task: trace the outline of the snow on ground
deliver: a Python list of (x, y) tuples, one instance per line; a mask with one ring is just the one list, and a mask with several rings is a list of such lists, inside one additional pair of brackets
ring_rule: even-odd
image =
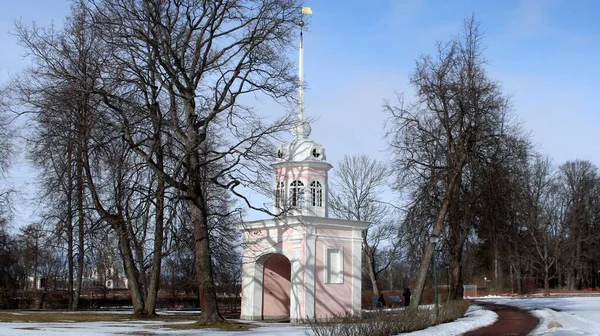
[(460, 335), (467, 331), (475, 329), (492, 324), (497, 320), (497, 314), (488, 310), (483, 309), (479, 306), (471, 305), (467, 311), (465, 317), (456, 320), (456, 321), (435, 326), (422, 330), (409, 333), (403, 333), (399, 335), (424, 336), (441, 336)]
[[(566, 297), (560, 298), (556, 297), (542, 298), (484, 298), (485, 301), (501, 304), (513, 305), (529, 311), (540, 319), (540, 325), (530, 334), (535, 335), (568, 336), (575, 335), (600, 335), (600, 297)], [(558, 327), (548, 327), (553, 322), (557, 322), (561, 325)]]
[[(125, 334), (130, 335), (163, 335), (186, 336), (198, 335), (203, 336), (215, 335), (216, 336), (243, 336), (247, 335), (258, 336), (272, 336), (276, 335), (297, 336), (307, 336), (305, 332), (309, 327), (292, 325), (288, 323), (263, 323), (259, 322), (251, 323), (258, 327), (248, 331), (219, 331), (211, 329), (178, 330), (158, 327), (164, 322), (156, 321), (139, 321), (113, 322), (47, 323), (0, 323), (0, 335), (5, 336), (79, 336), (83, 335), (90, 336), (121, 335)], [(164, 325), (182, 323), (194, 323), (192, 322), (169, 322)]]
[[(231, 332), (206, 329), (202, 330), (177, 330), (157, 327), (163, 322), (153, 321), (128, 321), (124, 322), (50, 323), (0, 323), (0, 335), (7, 336), (74, 336), (83, 334), (87, 336), (98, 336), (122, 334), (191, 336), (195, 335), (206, 336), (210, 335), (221, 336), (273, 336), (277, 335), (294, 336), (312, 335), (308, 327), (281, 323), (249, 322), (258, 327), (249, 331), (241, 332)], [(516, 306), (528, 310), (540, 319), (540, 325), (533, 331), (531, 335), (556, 336), (593, 335), (600, 335), (600, 297), (583, 297), (517, 298), (485, 297), (478, 300)], [(459, 335), (467, 331), (494, 323), (498, 315), (473, 304), (467, 312), (466, 316), (455, 321), (432, 327), (424, 330), (401, 335), (430, 336)], [(563, 327), (549, 328), (550, 322), (557, 322)], [(192, 322), (169, 322), (168, 324)], [(67, 313), (64, 319), (68, 320)]]

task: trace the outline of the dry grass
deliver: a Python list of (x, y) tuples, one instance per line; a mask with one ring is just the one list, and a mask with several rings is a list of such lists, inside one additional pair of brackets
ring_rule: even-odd
[[(51, 323), (56, 322), (61, 323), (94, 322), (116, 322), (139, 321), (161, 321), (166, 323), (161, 325), (152, 325), (151, 328), (160, 328), (184, 330), (203, 329), (216, 329), (228, 331), (244, 331), (254, 328), (254, 326), (247, 324), (228, 321), (210, 324), (204, 324), (194, 323), (198, 318), (200, 314), (172, 315), (160, 315), (153, 317), (139, 317), (128, 314), (109, 313), (97, 312), (93, 313), (89, 312), (83, 312), (29, 311), (0, 311), (0, 322), (21, 322), (44, 323)], [(189, 323), (172, 323), (174, 322), (191, 322)], [(36, 328), (32, 327), (32, 330)]]
[(423, 329), (441, 323), (452, 321), (464, 315), (469, 305), (469, 301), (465, 300), (454, 301), (440, 308), (440, 315), (437, 321), (433, 310), (419, 309), (405, 309), (398, 311), (379, 311), (367, 314), (360, 318), (349, 316), (342, 316), (336, 317), (323, 321), (307, 321), (316, 336), (387, 336), (405, 332), (409, 332)]
[(199, 314), (181, 315), (160, 315), (153, 317), (137, 317), (130, 314), (107, 313), (97, 312), (69, 312), (63, 311), (59, 312), (55, 311), (0, 311), (0, 322), (81, 322), (122, 321), (143, 320), (166, 321), (193, 321), (198, 318)]
[(163, 328), (182, 330), (205, 329), (217, 329), (223, 331), (246, 331), (255, 328), (255, 326), (249, 324), (227, 321), (206, 325), (201, 324), (197, 323), (174, 324), (164, 325)]

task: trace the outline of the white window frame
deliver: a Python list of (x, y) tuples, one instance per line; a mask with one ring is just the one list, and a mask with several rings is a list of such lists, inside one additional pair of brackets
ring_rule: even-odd
[(278, 209), (282, 209), (284, 208), (285, 196), (285, 182), (281, 181), (277, 183), (275, 190), (275, 207)]
[(310, 206), (313, 207), (319, 207), (319, 208), (323, 207), (323, 183), (319, 180), (313, 180), (309, 183), (310, 197)]
[[(342, 246), (325, 246), (324, 251), (324, 283), (329, 284), (344, 284), (344, 250)], [(333, 279), (333, 275), (329, 263), (329, 255), (330, 251), (337, 251), (339, 260), (338, 258), (339, 271), (337, 279)]]
[(306, 205), (305, 192), (305, 186), (303, 182), (299, 180), (295, 180), (290, 183), (289, 196), (290, 206), (294, 208), (302, 208)]

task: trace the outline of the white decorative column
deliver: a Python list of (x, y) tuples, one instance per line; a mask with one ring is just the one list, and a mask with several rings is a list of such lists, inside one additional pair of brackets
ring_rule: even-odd
[(361, 270), (362, 262), (362, 230), (354, 229), (352, 237), (352, 298), (353, 314), (360, 316), (361, 314), (361, 291), (362, 274)]
[(304, 292), (305, 290), (304, 304), (305, 310), (304, 317), (313, 318), (315, 317), (315, 276), (316, 246), (316, 229), (310, 226), (306, 228), (305, 239), (305, 255), (304, 259), (305, 263), (304, 278)]
[(302, 289), (303, 285), (302, 280), (302, 257), (301, 253), (302, 249), (302, 239), (297, 239), (292, 242), (293, 246), (293, 258), (291, 261), (291, 274), (290, 313), (290, 321), (293, 323), (300, 322), (302, 318), (301, 296), (303, 293)]
[[(250, 260), (250, 250), (249, 245), (245, 245), (243, 249), (242, 256), (242, 294), (241, 317), (243, 319), (251, 320), (253, 315), (254, 293), (255, 282), (254, 281), (254, 262)], [(247, 232), (243, 232), (244, 241), (248, 240), (249, 235)]]

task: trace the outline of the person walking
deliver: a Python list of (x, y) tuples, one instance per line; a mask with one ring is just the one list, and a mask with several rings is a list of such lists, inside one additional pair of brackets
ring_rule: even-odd
[(382, 293), (379, 295), (378, 302), (381, 306), (382, 307), (386, 307), (386, 301), (385, 301), (383, 293)]
[(411, 293), (409, 287), (405, 288), (403, 293), (404, 301), (404, 306), (407, 307), (409, 306), (410, 302)]

